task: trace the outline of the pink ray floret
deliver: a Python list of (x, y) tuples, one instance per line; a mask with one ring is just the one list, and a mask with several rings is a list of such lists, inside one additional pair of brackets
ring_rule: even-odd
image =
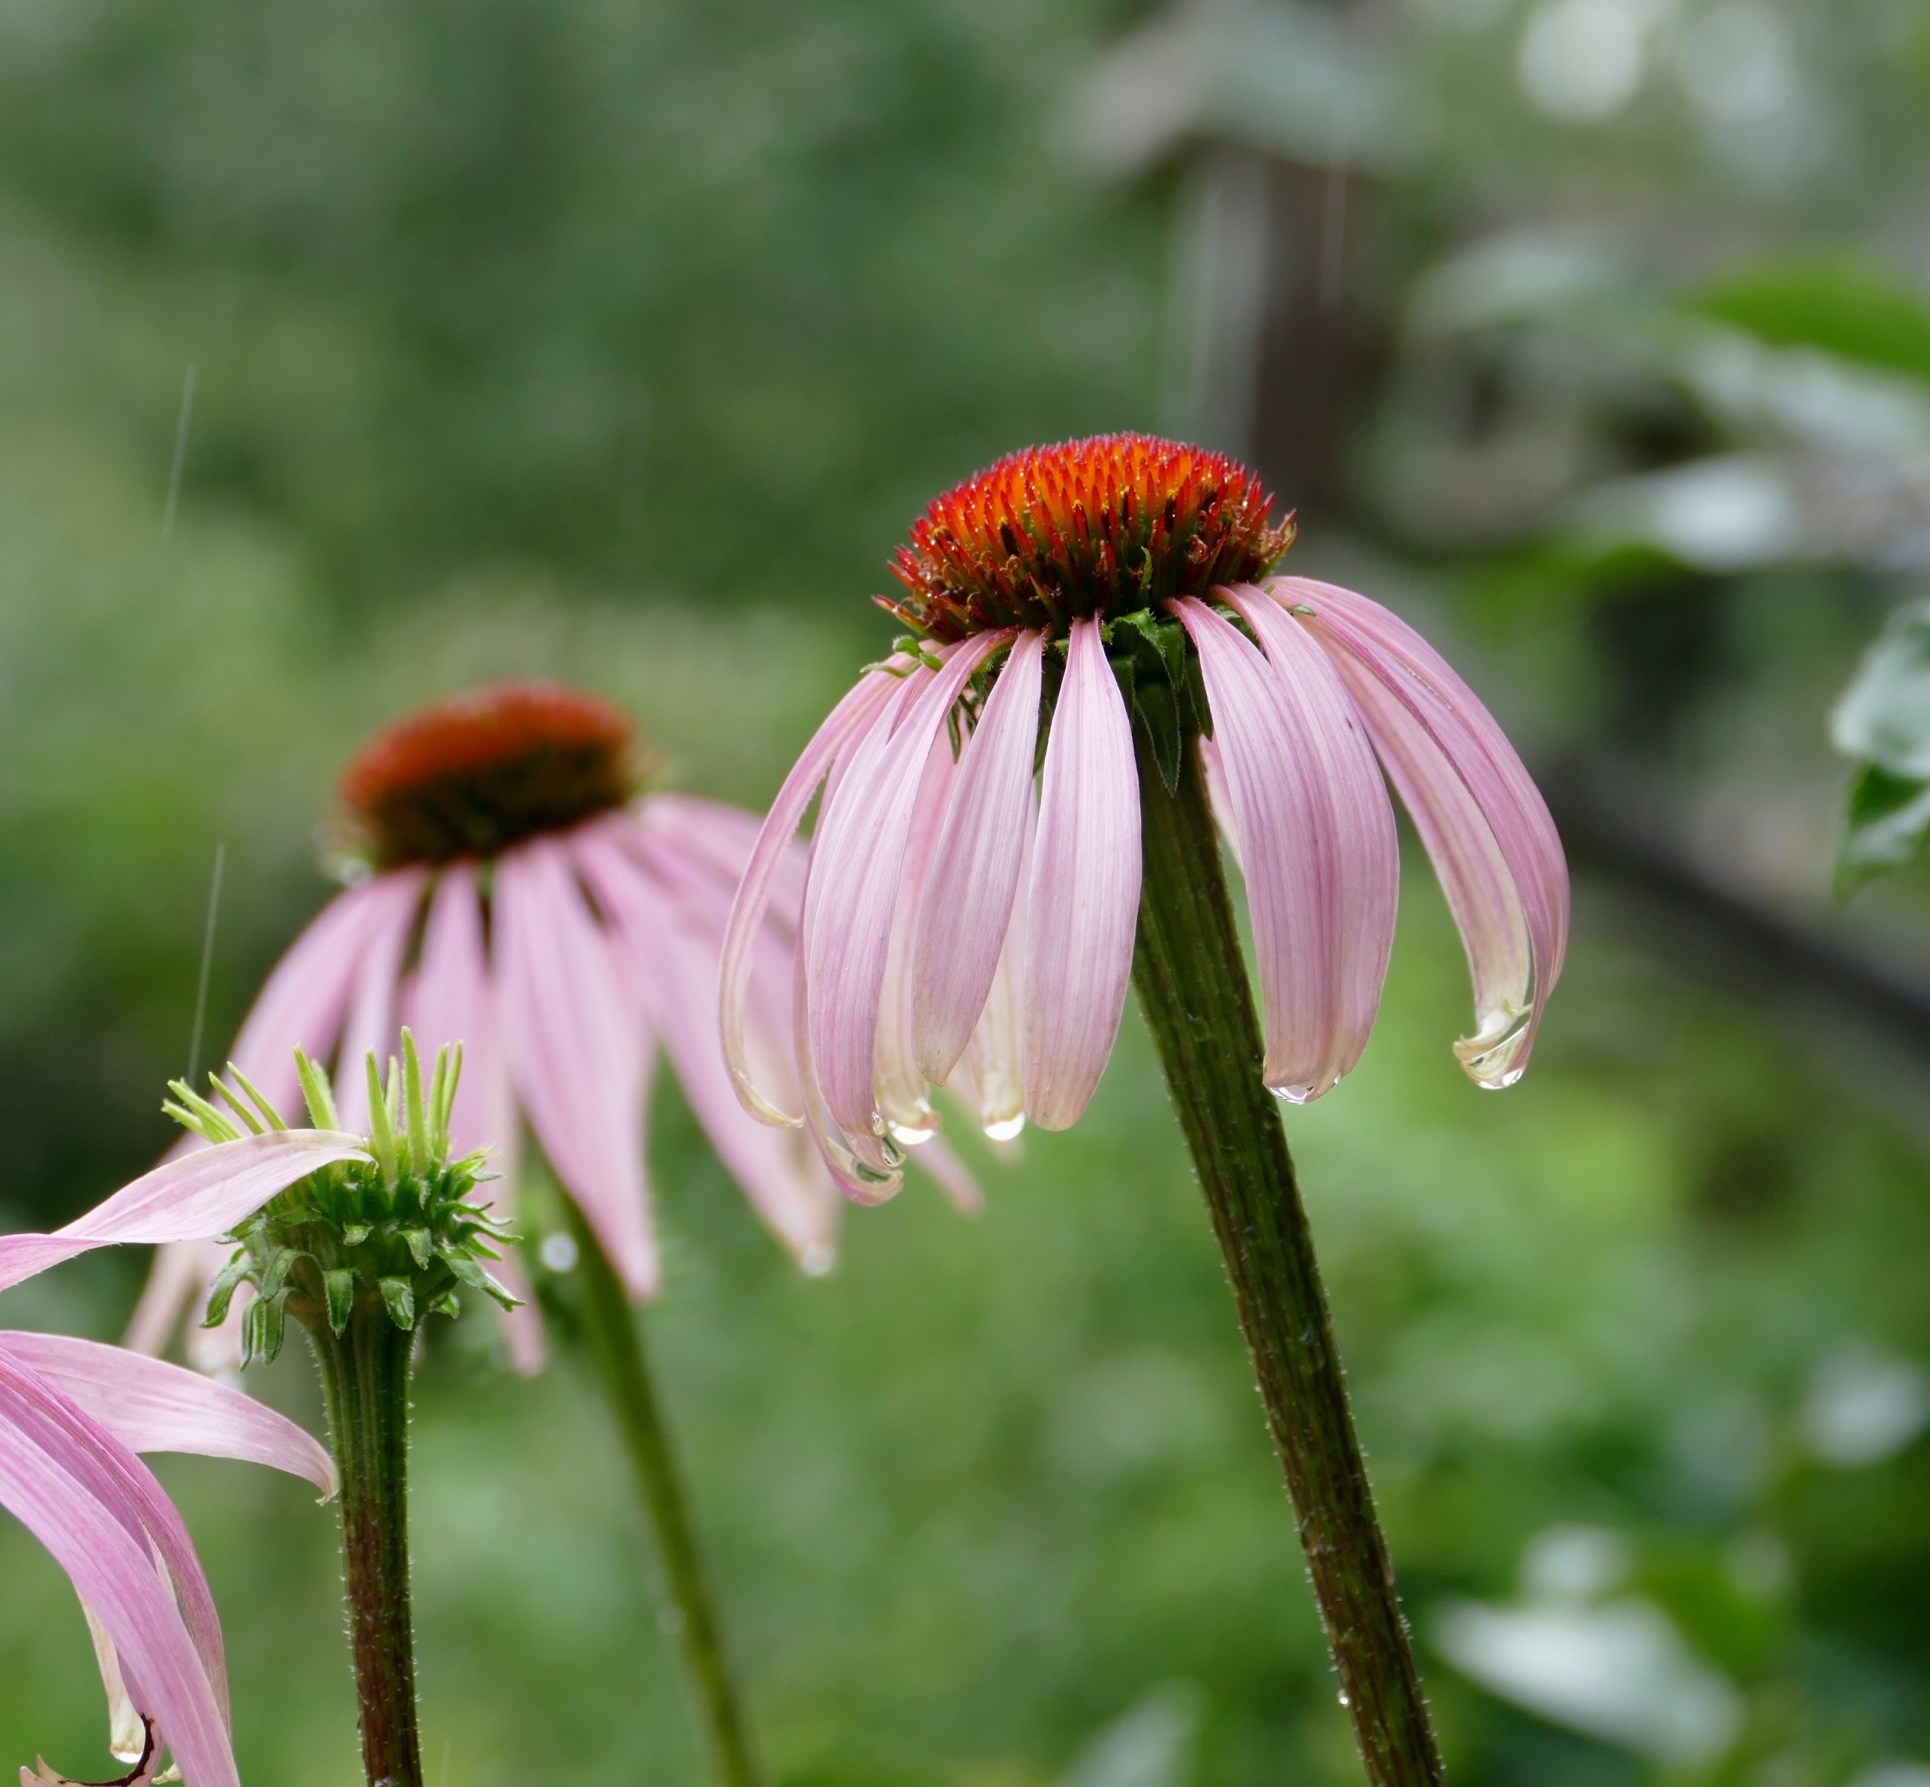
[[(42, 1542), (70, 1577), (100, 1635), (104, 1675), (124, 1693), (131, 1717), (116, 1716), (116, 1732), (130, 1762), (148, 1752), (134, 1779), (151, 1779), (166, 1749), (194, 1787), (237, 1787), (223, 1646), (212, 1595), (180, 1516), (138, 1453), (174, 1451), (250, 1460), (307, 1478), (328, 1497), (337, 1487), (329, 1456), (311, 1436), (250, 1398), (195, 1373), (112, 1346), (51, 1334), (0, 1331), (0, 1502)], [(58, 1232), (0, 1236), (0, 1290), (91, 1249), (119, 1243), (211, 1243), (288, 1186), (324, 1165), (364, 1156), (360, 1139), (336, 1132), (285, 1130), (171, 1160)], [(60, 1779), (44, 1767), (20, 1772), (25, 1783)]]
[(1140, 794), (1126, 666), (1157, 637), (1191, 664), (1198, 693), (1174, 692), (1209, 730), (1191, 741), (1246, 887), (1264, 1020), (1266, 1084), (1292, 1103), (1320, 1097), (1356, 1066), (1371, 1034), (1394, 938), (1400, 869), (1390, 781), (1435, 866), (1471, 962), (1476, 1022), (1455, 1051), (1476, 1084), (1501, 1088), (1520, 1078), (1564, 957), (1568, 877), (1554, 822), (1520, 759), (1478, 697), (1409, 625), (1369, 598), (1323, 583), (1264, 575), (1293, 535), (1253, 476), (1222, 456), (1138, 436), (1111, 436), (1013, 455), (934, 503), (893, 566), (905, 593), (883, 604), (923, 635), (865, 673), (798, 759), (753, 848), (724, 943), (720, 1025), (729, 1072), (746, 1111), (771, 1123), (800, 1120), (752, 1059), (748, 962), (771, 907), (772, 876), (819, 791), (795, 992), (804, 1121), (848, 1194), (872, 1202), (896, 1189), (902, 1148), (930, 1133), (930, 1089), (949, 1084), (994, 1136), (1073, 1123), (1091, 1098), (1117, 1034), (1131, 968), (1140, 894)]

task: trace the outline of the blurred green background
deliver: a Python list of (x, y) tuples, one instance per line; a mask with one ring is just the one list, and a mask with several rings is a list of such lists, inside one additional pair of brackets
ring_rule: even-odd
[[(1439, 636), (1530, 751), (1576, 858), (1578, 941), (1532, 1073), (1505, 1097), (1476, 1094), (1448, 1053), (1469, 1003), (1458, 944), (1416, 851), (1382, 1024), (1358, 1074), (1291, 1121), (1374, 1470), (1454, 1778), (1467, 1787), (1930, 1787), (1930, 879), (1914, 867), (1838, 903), (1829, 888), (1843, 782), (1827, 718), (1883, 614), (1930, 583), (1930, 11), (1918, 0), (1379, 0), (1363, 4), (690, 0), (7, 0), (0, 8), (0, 1113), (9, 1141), (0, 1226), (52, 1225), (98, 1199), (166, 1145), (160, 1085), (186, 1065), (210, 867), (227, 846), (208, 1031), (225, 1042), (271, 961), (328, 893), (313, 864), (334, 771), (372, 725), (429, 695), (507, 672), (575, 678), (631, 706), (685, 787), (755, 806), (888, 628), (868, 608), (890, 549), (927, 497), (1008, 447), (1111, 427), (1167, 429), (1251, 456), (1303, 518), (1295, 568), (1359, 583)], [(1359, 1778), (1217, 1263), (1144, 1037), (1132, 1022), (1090, 1115), (1004, 1164), (964, 1137), (990, 1203), (967, 1224), (919, 1179), (893, 1207), (848, 1215), (840, 1270), (822, 1283), (792, 1277), (665, 1086), (651, 1146), (672, 1268), (653, 1325), (776, 1777), (792, 1787), (1323, 1787)], [(516, 1381), (486, 1320), (464, 1320), (431, 1351), (418, 1394), (417, 1571), (431, 1781), (703, 1780), (672, 1657), (641, 1587), (648, 1549), (576, 1360)], [(235, 1466), (167, 1460), (227, 1620), (243, 1774), (259, 1787), (356, 1780), (331, 1516), (298, 1486)], [(71, 1590), (21, 1529), (0, 1524), (0, 1763), (104, 1761), (98, 1689)], [(6, 1296), (7, 1323), (118, 1334), (145, 1262), (82, 1262)], [(257, 1387), (313, 1424), (318, 1405), (294, 1348)]]

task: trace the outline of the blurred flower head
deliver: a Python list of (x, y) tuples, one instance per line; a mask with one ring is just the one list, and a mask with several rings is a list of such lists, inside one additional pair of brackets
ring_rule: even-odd
[[(465, 1067), (450, 1119), (454, 1152), (493, 1148), (496, 1168), (513, 1187), (525, 1119), (564, 1190), (578, 1203), (632, 1296), (646, 1299), (659, 1288), (660, 1267), (645, 1170), (645, 1115), (660, 1045), (718, 1154), (769, 1227), (808, 1273), (830, 1268), (838, 1200), (811, 1148), (746, 1117), (729, 1088), (716, 1033), (717, 958), (735, 885), (758, 832), (754, 817), (705, 799), (636, 791), (643, 764), (628, 716), (595, 696), (526, 681), (485, 688), (417, 711), (371, 739), (341, 778), (342, 811), (326, 837), (351, 886), (322, 910), (269, 976), (231, 1055), (274, 1104), (294, 1108), (294, 1048), (325, 1064), (391, 1056), (406, 1023), (425, 1049), (461, 1042)], [(793, 946), (802, 881), (802, 859), (779, 863), (778, 885), (751, 942), (750, 1048), (776, 1086), (795, 1085), (789, 1038)], [(159, 1261), (129, 1342), (158, 1350), (215, 1262), (207, 1255)], [(516, 1363), (531, 1370), (542, 1361), (541, 1322), (528, 1304), (506, 1317)], [(371, 1119), (362, 1075), (346, 1073), (338, 1098), (344, 1127), (365, 1128)], [(232, 1349), (202, 1354), (215, 1367), (232, 1363)]]
[[(1265, 577), (1293, 536), (1252, 474), (1221, 455), (1124, 434), (1033, 450), (1006, 459), (933, 503), (893, 567), (907, 594), (880, 603), (915, 629), (837, 705), (791, 772), (750, 858), (724, 947), (722, 1014), (726, 1054), (743, 1104), (770, 1124), (806, 1124), (847, 1193), (870, 1201), (895, 1191), (904, 1154), (934, 1134), (930, 1087), (953, 1085), (992, 1135), (1071, 1124), (1089, 1100), (1116, 1038), (1132, 962), (1140, 894), (1140, 765), (1174, 786), (1197, 739), (1219, 816), (1245, 871), (1265, 1012), (1267, 1084), (1296, 1103), (1319, 1096), (1355, 1065), (1371, 1030), (1393, 937), (1399, 858), (1383, 768), (1411, 812), (1459, 924), (1473, 970), (1476, 1026), (1456, 1051), (1478, 1084), (1505, 1087), (1521, 1075), (1566, 946), (1568, 879), (1552, 820), (1519, 759), (1479, 700), (1413, 629), (1365, 596), (1303, 579)], [(790, 859), (792, 834), (823, 787), (802, 905), (797, 1023), (800, 1104), (758, 1070), (750, 1036), (756, 944)]]

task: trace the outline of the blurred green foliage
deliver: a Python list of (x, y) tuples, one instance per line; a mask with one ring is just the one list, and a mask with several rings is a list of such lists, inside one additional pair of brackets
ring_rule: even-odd
[[(430, 694), (513, 671), (579, 679), (632, 707), (684, 786), (754, 805), (886, 630), (865, 608), (891, 544), (933, 490), (1023, 441), (1156, 422), (1173, 238), (1168, 178), (1106, 185), (1064, 149), (1079, 71), (1138, 11), (1101, 0), (617, 6), (605, 0), (14, 2), (0, 16), (0, 1110), (10, 1142), (0, 1220), (52, 1224), (92, 1202), (166, 1146), (161, 1082), (184, 1067), (212, 850), (228, 843), (209, 1035), (226, 1039), (271, 960), (327, 893), (310, 864), (333, 773), (370, 726)], [(1919, 1135), (1871, 1106), (1886, 1076), (1821, 1026), (1788, 1034), (1641, 908), (1585, 885), (1577, 947), (1533, 1073), (1503, 1099), (1474, 1094), (1447, 1051), (1466, 1014), (1465, 970), (1436, 893), (1414, 875), (1382, 1024), (1360, 1074), (1292, 1122), (1367, 1439), (1456, 1780), (1472, 1787), (1847, 1787), (1877, 1758), (1929, 1758), (1930, 1448), (1922, 1438), (1927, 1189)], [(991, 1208), (965, 1225), (918, 1180), (897, 1206), (849, 1215), (843, 1268), (822, 1284), (791, 1277), (665, 1087), (652, 1140), (673, 1272), (653, 1321), (778, 1777), (794, 1787), (1047, 1787), (1121, 1787), (1087, 1743), (1129, 1707), (1197, 1706), (1201, 1787), (1352, 1782), (1357, 1772), (1210, 1241), (1145, 1043), (1132, 1022), (1091, 1116), (1008, 1169), (974, 1149)], [(1530, 733), (1803, 788), (1833, 692), (1906, 575), (1822, 533), (1730, 562), (1699, 559), (1646, 508), (1575, 511), (1591, 491), (1737, 453), (1809, 467), (1816, 416), (1842, 431), (1842, 366), (1909, 387), (1926, 371), (1924, 306), (1893, 252), (1922, 183), (1920, 5), (1791, 9), (1787, 44), (1830, 132), (1800, 167), (1714, 129), (1691, 51), (1715, 1), (1656, 28), (1655, 74), (1612, 121), (1558, 125), (1521, 101), (1518, 45), (1547, 8), (1436, 0), (1405, 22), (1414, 117), (1437, 145), (1370, 212), (1371, 308), (1392, 331), (1351, 416), (1352, 510), (1311, 524), (1296, 556), (1423, 600), (1446, 589)], [(417, 1569), (432, 1782), (702, 1777), (615, 1451), (569, 1357), (533, 1384), (504, 1376), (488, 1322), (471, 1317), (432, 1349), (419, 1395)], [(243, 1769), (257, 1787), (355, 1778), (331, 1521), (297, 1486), (234, 1466), (167, 1460), (227, 1618)], [(1488, 1691), (1446, 1653), (1454, 1613), (1472, 1603), (1512, 1616), (1653, 1608), (1735, 1699), (1720, 1753), (1682, 1764)], [(0, 1530), (0, 1765), (43, 1751), (85, 1774), (104, 1734), (83, 1628), (59, 1572), (9, 1523)], [(10, 1294), (0, 1320), (113, 1335), (142, 1262), (92, 1260)], [(1621, 255), (1456, 259), (1471, 232), (1554, 220), (1624, 235)], [(197, 374), (175, 528), (161, 537), (185, 371)], [(263, 1391), (313, 1423), (316, 1399), (292, 1350)], [(1592, 1544), (1608, 1566), (1564, 1588), (1549, 1570)]]

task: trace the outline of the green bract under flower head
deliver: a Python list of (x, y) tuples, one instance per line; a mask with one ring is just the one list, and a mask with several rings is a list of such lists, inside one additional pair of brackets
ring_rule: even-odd
[[(485, 1268), (510, 1236), (506, 1226), (470, 1197), (487, 1175), (485, 1150), (450, 1161), (449, 1121), (461, 1067), (461, 1050), (441, 1050), (426, 1086), (412, 1035), (404, 1028), (402, 1061), (391, 1059), (385, 1083), (372, 1054), (366, 1060), (371, 1118), (367, 1160), (340, 1161), (302, 1179), (278, 1195), (235, 1231), (238, 1251), (212, 1287), (205, 1325), (220, 1325), (238, 1288), (247, 1282), (257, 1293), (244, 1322), (243, 1359), (275, 1357), (283, 1343), (286, 1316), (342, 1334), (357, 1308), (381, 1309), (400, 1330), (413, 1331), (432, 1313), (457, 1314), (459, 1286), (475, 1288), (509, 1309), (518, 1302)], [(288, 1125), (270, 1101), (231, 1063), (226, 1078), (210, 1075), (211, 1088), (226, 1111), (178, 1080), (170, 1085), (176, 1099), (163, 1107), (178, 1121), (216, 1145)], [(340, 1127), (327, 1073), (295, 1051), (311, 1122), (320, 1130)]]

